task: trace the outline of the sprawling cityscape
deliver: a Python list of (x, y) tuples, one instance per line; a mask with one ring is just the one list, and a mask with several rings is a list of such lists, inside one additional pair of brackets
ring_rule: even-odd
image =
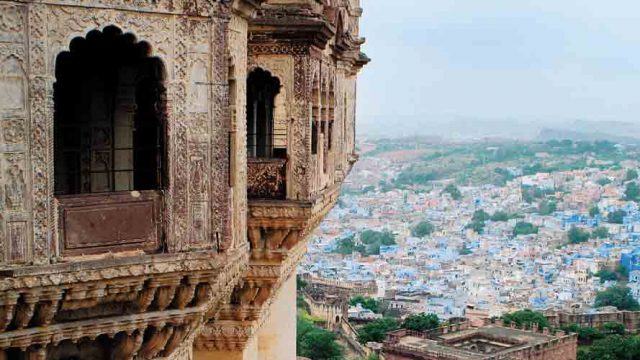
[[(363, 324), (391, 319), (401, 320), (420, 314), (436, 315), (439, 323), (452, 323), (463, 320), (479, 328), (490, 319), (498, 319), (527, 309), (542, 314), (554, 325), (566, 325), (570, 322), (559, 318), (616, 313), (620, 310), (639, 310), (635, 308), (615, 309), (603, 294), (619, 289), (621, 283), (632, 298), (640, 301), (640, 192), (638, 186), (639, 146), (603, 141), (572, 141), (440, 143), (417, 139), (360, 142), (361, 158), (346, 181), (338, 204), (316, 231), (299, 271), (301, 280), (312, 284), (332, 284), (353, 290), (347, 312), (348, 321), (361, 330)], [(321, 301), (336, 301), (331, 297), (320, 297)], [(622, 323), (622, 314), (613, 317)]]

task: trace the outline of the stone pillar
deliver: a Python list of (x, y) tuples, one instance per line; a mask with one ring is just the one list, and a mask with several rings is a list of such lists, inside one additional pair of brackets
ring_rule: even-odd
[[(255, 336), (248, 341), (245, 347), (242, 351), (200, 351), (194, 350), (193, 356), (193, 360), (258, 360), (258, 346), (257, 348), (258, 340)], [(295, 342), (294, 347), (295, 349)]]
[(271, 305), (269, 317), (261, 328), (258, 333), (258, 360), (296, 360), (296, 277), (294, 272), (290, 277), (282, 286), (277, 294), (276, 298)]

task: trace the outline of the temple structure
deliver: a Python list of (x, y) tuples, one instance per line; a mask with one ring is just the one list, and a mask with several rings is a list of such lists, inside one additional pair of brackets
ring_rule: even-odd
[(0, 289), (0, 359), (32, 360), (195, 359), (295, 359), (295, 269), (306, 248), (305, 239), (337, 200), (340, 185), (355, 161), (356, 74), (369, 60), (360, 50), (359, 20), (362, 13), (358, 0), (0, 0)]

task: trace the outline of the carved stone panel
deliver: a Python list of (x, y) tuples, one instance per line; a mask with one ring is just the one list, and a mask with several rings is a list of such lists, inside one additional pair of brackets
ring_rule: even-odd
[(25, 156), (21, 153), (7, 153), (4, 157), (3, 185), (4, 189), (4, 208), (11, 211), (22, 211), (25, 207), (25, 195), (26, 183), (24, 170), (25, 168)]
[[(15, 112), (24, 113), (26, 106), (26, 79), (22, 62), (17, 56), (12, 54), (4, 58), (0, 58), (0, 113)], [(3, 55), (0, 52), (0, 57)]]
[(22, 263), (28, 261), (28, 247), (27, 238), (28, 234), (27, 223), (26, 221), (12, 221), (7, 223), (7, 235), (6, 252), (5, 256), (8, 262), (13, 263)]
[(23, 6), (12, 4), (0, 4), (0, 43), (19, 43), (24, 41), (25, 33), (25, 14)]
[(64, 255), (75, 255), (96, 253), (108, 250), (119, 251), (137, 249), (152, 251), (157, 249), (160, 237), (161, 211), (161, 195), (153, 191), (139, 193), (135, 192), (106, 195), (87, 195), (71, 196), (60, 198), (60, 228), (64, 234), (62, 251)]

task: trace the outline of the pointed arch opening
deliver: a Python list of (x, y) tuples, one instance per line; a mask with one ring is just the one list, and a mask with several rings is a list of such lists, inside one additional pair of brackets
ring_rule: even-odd
[(73, 39), (68, 50), (59, 54), (55, 64), (54, 105), (54, 190), (59, 205), (60, 251), (66, 255), (73, 255), (139, 249), (156, 252), (159, 248), (162, 234), (163, 191), (168, 183), (165, 175), (166, 111), (165, 70), (161, 59), (151, 56), (151, 46), (145, 42), (138, 42), (135, 36), (114, 26), (108, 26), (101, 30), (90, 31), (86, 36)]
[(258, 67), (251, 72), (247, 78), (247, 192), (249, 199), (286, 199), (286, 173), (287, 151), (286, 147), (276, 147), (275, 120), (277, 97), (281, 91), (281, 81), (269, 72)]
[(280, 80), (269, 72), (259, 68), (252, 71), (249, 75), (247, 81), (247, 151), (248, 157), (259, 158), (272, 158), (277, 157), (282, 158), (287, 156), (285, 154), (274, 152), (274, 120), (276, 97), (280, 92)]
[(161, 190), (164, 185), (164, 123), (166, 100), (164, 84), (164, 67), (160, 59), (151, 57), (149, 44), (137, 41), (133, 34), (124, 34), (116, 26), (110, 26), (101, 31), (95, 30), (88, 33), (86, 37), (72, 40), (70, 50), (59, 55), (56, 62), (56, 82), (54, 86), (55, 195), (89, 194), (139, 190)]

